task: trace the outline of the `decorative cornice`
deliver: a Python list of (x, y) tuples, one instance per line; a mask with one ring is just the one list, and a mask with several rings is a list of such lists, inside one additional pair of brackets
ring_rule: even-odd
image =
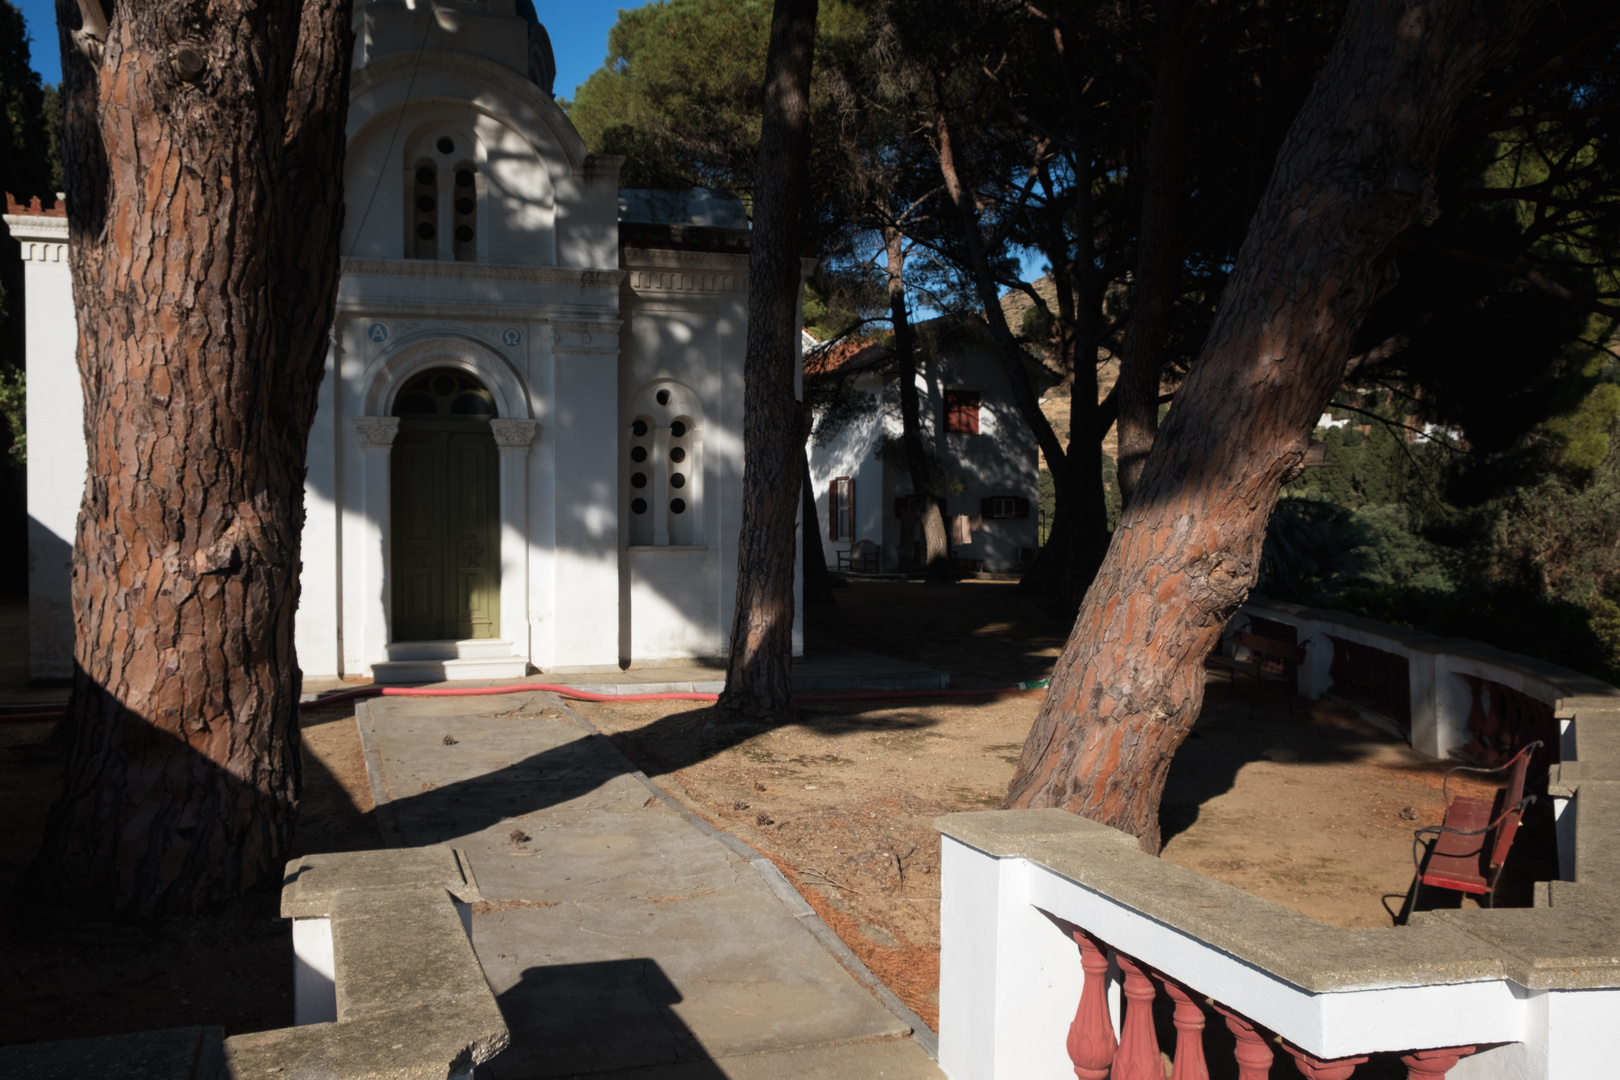
[(629, 275), (630, 288), (640, 294), (663, 292), (745, 292), (747, 288), (747, 272), (728, 274), (679, 272), (661, 270), (630, 270)]
[(748, 254), (742, 253), (709, 251), (673, 248), (649, 248), (626, 246), (621, 249), (621, 261), (630, 271), (667, 268), (738, 273), (747, 276)]
[(519, 419), (493, 419), (489, 421), (497, 446), (503, 448), (529, 448), (537, 435), (539, 426), (538, 421)]
[[(12, 237), (24, 244), (24, 261), (31, 260), (26, 246), (31, 241), (65, 245), (68, 241), (68, 222), (66, 218), (49, 215), (24, 214), (20, 215), (8, 214), (2, 215)], [(55, 257), (46, 256), (35, 261), (62, 261), (65, 256), (59, 254)]]
[(343, 274), (389, 277), (511, 281), (547, 284), (572, 284), (587, 288), (615, 288), (623, 281), (626, 272), (618, 269), (584, 269), (548, 266), (419, 260), (362, 259), (349, 257), (341, 259), (340, 268)]
[(401, 420), (396, 417), (384, 417), (365, 416), (353, 418), (353, 422), (362, 447), (386, 448), (391, 446), (400, 428)]

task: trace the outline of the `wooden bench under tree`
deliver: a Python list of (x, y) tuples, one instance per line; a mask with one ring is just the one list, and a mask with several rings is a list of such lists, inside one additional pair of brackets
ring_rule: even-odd
[(1525, 808), (1535, 801), (1535, 795), (1525, 793), (1528, 768), (1534, 751), (1542, 745), (1538, 740), (1528, 744), (1503, 766), (1490, 769), (1459, 766), (1447, 772), (1442, 787), (1443, 797), (1451, 775), (1459, 771), (1483, 774), (1506, 774), (1509, 782), (1491, 798), (1460, 796), (1448, 800), (1442, 824), (1416, 829), (1413, 842), (1421, 842), (1427, 835), (1436, 837), (1425, 858), (1417, 866), (1406, 914), (1415, 909), (1421, 889), (1428, 885), (1486, 897), (1486, 906), (1493, 906), (1495, 891)]
[(1235, 685), (1235, 675), (1242, 672), (1255, 680), (1255, 694), (1251, 701), (1250, 714), (1251, 718), (1262, 687), (1267, 681), (1279, 685), (1285, 691), (1290, 717), (1297, 680), (1297, 668), (1305, 662), (1308, 642), (1297, 644), (1242, 630), (1233, 636), (1234, 643), (1248, 652), (1248, 658), (1242, 660), (1217, 652), (1209, 658), (1212, 664), (1228, 672), (1229, 678)]

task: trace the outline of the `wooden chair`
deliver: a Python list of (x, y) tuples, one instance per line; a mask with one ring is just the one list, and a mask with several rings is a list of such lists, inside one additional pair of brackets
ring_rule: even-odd
[(848, 551), (837, 551), (838, 569), (872, 573), (879, 572), (880, 550), (877, 544), (869, 540), (857, 540)]
[(1263, 683), (1270, 682), (1279, 684), (1286, 693), (1289, 715), (1292, 716), (1292, 704), (1297, 682), (1295, 672), (1305, 661), (1309, 640), (1298, 645), (1242, 630), (1233, 636), (1235, 643), (1249, 652), (1249, 660), (1239, 660), (1217, 652), (1210, 656), (1210, 662), (1228, 672), (1230, 680), (1235, 684), (1235, 674), (1242, 672), (1255, 680), (1255, 693), (1252, 699), (1249, 715), (1253, 715)]
[[(1443, 796), (1452, 773), (1508, 774), (1508, 783), (1491, 799), (1460, 796), (1449, 800), (1442, 825), (1422, 827), (1414, 832), (1415, 876), (1405, 916), (1415, 909), (1421, 889), (1425, 885), (1485, 896), (1487, 906), (1494, 906), (1494, 893), (1525, 808), (1537, 800), (1534, 794), (1525, 795), (1528, 768), (1533, 752), (1543, 744), (1533, 740), (1502, 766), (1490, 769), (1459, 766), (1448, 771), (1443, 782)], [(1416, 847), (1428, 835), (1436, 837), (1425, 858), (1417, 863)]]

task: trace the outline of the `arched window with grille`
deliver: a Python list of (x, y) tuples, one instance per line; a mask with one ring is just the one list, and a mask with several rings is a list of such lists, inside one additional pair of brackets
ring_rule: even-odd
[(435, 127), (421, 131), (408, 148), (405, 161), (406, 208), (404, 250), (407, 258), (449, 261), (476, 262), (484, 258), (485, 246), (480, 230), (481, 211), (486, 191), (485, 179), (478, 164), (478, 146), (471, 136), (459, 130), (441, 130)]
[(635, 396), (626, 429), (624, 468), (629, 543), (633, 546), (702, 546), (704, 542), (703, 516), (702, 413), (695, 394), (681, 383), (666, 379), (647, 384)]

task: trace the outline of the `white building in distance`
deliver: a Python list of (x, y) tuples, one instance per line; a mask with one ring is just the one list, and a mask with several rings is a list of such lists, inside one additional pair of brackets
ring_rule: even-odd
[[(620, 193), (617, 158), (590, 154), (551, 94), (552, 50), (527, 0), (360, 1), (345, 171), (347, 204), (336, 322), (308, 454), (297, 653), (305, 675), (403, 681), (610, 670), (725, 654), (733, 616), (742, 477), (743, 360), (747, 313), (747, 221), (737, 200), (705, 193)], [(72, 636), (67, 567), (85, 475), (83, 431), (59, 418), (81, 408), (63, 216), (18, 208), (5, 219), (27, 259), (31, 674), (39, 680), (71, 676)]]

